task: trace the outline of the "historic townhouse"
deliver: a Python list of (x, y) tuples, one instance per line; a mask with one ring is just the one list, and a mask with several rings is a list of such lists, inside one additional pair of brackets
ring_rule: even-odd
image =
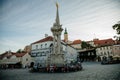
[(112, 48), (113, 57), (117, 59), (120, 58), (120, 44), (116, 44), (118, 45), (113, 45)]
[(46, 37), (42, 39), (31, 44), (31, 57), (35, 58), (34, 59), (34, 62), (39, 63), (45, 66), (45, 65), (47, 62), (48, 56), (52, 53), (53, 45), (53, 37), (51, 36), (44, 36)]
[(25, 52), (26, 53), (21, 52), (23, 53), (17, 53), (9, 51), (6, 52), (0, 55), (0, 65), (1, 69), (2, 67), (6, 68), (4, 67), (9, 68), (22, 68), (29, 67), (31, 63), (31, 58), (30, 54)]
[[(31, 44), (31, 55), (34, 59), (34, 62), (37, 64), (35, 65), (40, 64), (43, 66), (44, 66), (48, 63), (46, 62), (49, 61), (50, 54), (52, 53), (53, 49), (53, 37), (51, 36), (46, 36), (46, 37)], [(69, 46), (66, 42), (62, 41), (61, 40), (62, 50), (65, 56), (64, 57), (66, 62), (70, 63), (72, 61), (76, 61), (77, 60), (77, 56), (78, 54), (76, 49), (71, 46)]]
[(97, 60), (100, 61), (104, 58), (103, 57), (109, 58), (113, 57), (112, 48), (112, 47), (115, 43), (115, 41), (111, 39), (107, 39), (101, 40), (98, 39), (94, 40), (94, 43), (96, 47), (96, 50)]
[(104, 57), (108, 58), (112, 56), (113, 56), (112, 49), (112, 45), (108, 45), (106, 46), (101, 46), (96, 48), (96, 50), (98, 61), (101, 61), (103, 58)]
[(78, 50), (81, 50), (82, 49), (81, 46), (82, 41), (78, 39), (79, 40), (74, 40), (70, 45)]

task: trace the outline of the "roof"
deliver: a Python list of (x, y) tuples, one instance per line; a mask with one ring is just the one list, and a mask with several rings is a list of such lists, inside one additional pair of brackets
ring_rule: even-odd
[(12, 55), (15, 55), (17, 57), (22, 57), (27, 53), (15, 53)]
[[(5, 57), (10, 58), (11, 56), (11, 55), (10, 56), (8, 51), (6, 51), (6, 52), (0, 55), (0, 59), (3, 59)], [(10, 53), (11, 54), (12, 54), (12, 52)]]
[(74, 40), (72, 44), (71, 42), (71, 45), (77, 44), (81, 44), (82, 41), (80, 40)]
[(67, 31), (66, 27), (65, 30), (64, 34), (68, 34)]
[(33, 44), (44, 42), (49, 41), (53, 41), (53, 37), (52, 36), (48, 36), (48, 37), (42, 39), (32, 43)]
[(87, 49), (79, 50), (79, 53), (83, 52), (92, 51), (96, 49), (94, 48), (90, 48), (92, 49)]
[(120, 41), (116, 40), (116, 42), (115, 40), (116, 44), (120, 44)]
[(99, 40), (95, 40), (94, 43), (95, 44), (99, 45), (98, 46), (111, 45), (115, 44), (115, 41), (111, 38), (109, 39)]
[(17, 57), (22, 57), (26, 54), (28, 53), (21, 53), (9, 52), (11, 53), (6, 52), (0, 55), (0, 59), (4, 59), (2, 58), (7, 57), (8, 59), (12, 57), (13, 55)]

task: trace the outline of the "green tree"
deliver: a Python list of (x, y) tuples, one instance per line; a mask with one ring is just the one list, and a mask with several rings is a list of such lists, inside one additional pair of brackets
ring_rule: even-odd
[(23, 52), (22, 49), (18, 49), (17, 53), (22, 53)]
[(93, 46), (92, 46), (86, 42), (84, 41), (82, 41), (81, 45), (82, 49), (88, 48), (86, 49), (90, 48), (93, 48)]
[(120, 21), (117, 21), (119, 22), (111, 27), (115, 30), (116, 30), (118, 36), (114, 36), (114, 38), (117, 38), (115, 39), (120, 41)]

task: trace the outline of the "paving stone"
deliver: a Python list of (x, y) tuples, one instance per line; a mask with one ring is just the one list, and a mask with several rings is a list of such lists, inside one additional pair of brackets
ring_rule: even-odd
[(101, 63), (95, 62), (84, 62), (83, 64), (82, 62), (83, 68), (83, 69), (84, 70), (75, 72), (61, 73), (49, 73), (33, 72), (29, 72), (29, 69), (12, 69), (0, 70), (0, 80), (120, 80), (120, 64), (116, 64), (104, 65), (99, 64)]

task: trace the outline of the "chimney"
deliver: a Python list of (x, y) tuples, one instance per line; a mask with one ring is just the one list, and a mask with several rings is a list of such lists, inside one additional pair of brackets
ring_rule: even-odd
[(45, 38), (48, 37), (48, 34), (45, 34)]
[(11, 54), (11, 50), (8, 51), (8, 56), (12, 55)]

